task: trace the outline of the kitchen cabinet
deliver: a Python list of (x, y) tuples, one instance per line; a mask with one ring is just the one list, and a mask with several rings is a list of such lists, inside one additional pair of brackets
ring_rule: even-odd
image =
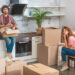
[(32, 46), (33, 54), (33, 58), (37, 58), (37, 44), (43, 43), (42, 42), (42, 36), (35, 36), (37, 37), (33, 37), (32, 40)]
[[(42, 36), (35, 36), (31, 38), (32, 50), (31, 49), (32, 53), (33, 54), (26, 56), (20, 57), (16, 57), (16, 45), (14, 46), (12, 54), (15, 59), (17, 59), (24, 60), (28, 62), (37, 61), (37, 44), (42, 43)], [(0, 40), (0, 57), (5, 57), (6, 53), (6, 45), (4, 40)]]

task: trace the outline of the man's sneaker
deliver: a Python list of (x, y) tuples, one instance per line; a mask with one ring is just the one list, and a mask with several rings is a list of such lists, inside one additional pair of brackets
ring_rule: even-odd
[(11, 60), (8, 56), (4, 59), (9, 62), (10, 60), (11, 62)]
[(10, 59), (13, 61), (15, 61), (15, 58), (13, 57)]
[(69, 69), (69, 67), (67, 66), (66, 66), (62, 67), (63, 68), (59, 71), (64, 71)]

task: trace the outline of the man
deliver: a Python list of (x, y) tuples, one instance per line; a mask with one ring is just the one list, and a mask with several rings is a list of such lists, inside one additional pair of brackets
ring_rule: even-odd
[[(0, 16), (0, 28), (6, 27), (10, 28), (11, 27), (14, 31), (16, 27), (16, 24), (12, 16), (8, 14), (9, 8), (7, 5), (4, 5), (1, 10), (2, 14)], [(15, 42), (16, 38), (14, 37), (2, 37), (5, 41), (6, 42), (7, 54), (6, 60), (9, 61), (11, 61), (12, 57), (12, 53), (11, 55)]]

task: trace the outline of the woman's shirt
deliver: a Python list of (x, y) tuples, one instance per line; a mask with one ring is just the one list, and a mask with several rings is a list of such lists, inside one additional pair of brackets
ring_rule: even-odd
[(69, 39), (69, 44), (71, 47), (71, 49), (75, 50), (75, 37), (74, 36), (70, 36)]

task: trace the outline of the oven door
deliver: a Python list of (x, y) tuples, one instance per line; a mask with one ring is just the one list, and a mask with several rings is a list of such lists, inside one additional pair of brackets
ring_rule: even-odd
[[(40, 36), (32, 37), (29, 42), (26, 43), (23, 43), (21, 42), (20, 44), (18, 42), (17, 45), (16, 45), (17, 47), (14, 47), (13, 54), (16, 59), (24, 60), (28, 62), (33, 62), (33, 61), (37, 61), (37, 44), (42, 43), (42, 37)], [(20, 48), (20, 47), (22, 47)], [(22, 44), (21, 43), (22, 43)], [(18, 47), (18, 48), (17, 48)], [(24, 48), (23, 48), (24, 47)], [(21, 49), (22, 48), (22, 49)], [(18, 50), (18, 51), (17, 50)]]

